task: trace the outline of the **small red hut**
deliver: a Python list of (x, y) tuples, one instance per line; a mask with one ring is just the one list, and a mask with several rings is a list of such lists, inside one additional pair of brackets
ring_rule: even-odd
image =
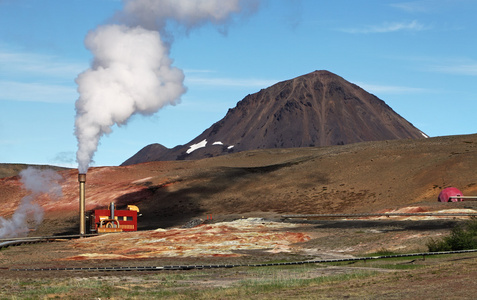
[(463, 198), (450, 198), (452, 197), (456, 197), (463, 196), (463, 193), (458, 189), (454, 187), (450, 187), (443, 189), (440, 193), (437, 200), (440, 202), (456, 202), (463, 201)]
[(114, 203), (110, 203), (109, 209), (103, 210), (94, 210), (90, 215), (90, 231), (93, 233), (105, 233), (110, 232), (133, 231), (137, 231), (137, 217), (139, 210), (136, 206), (132, 205), (128, 205), (127, 210), (116, 210)]

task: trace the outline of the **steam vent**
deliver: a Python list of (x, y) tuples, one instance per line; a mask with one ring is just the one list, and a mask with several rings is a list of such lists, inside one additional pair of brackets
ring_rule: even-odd
[(78, 174), (79, 188), (79, 197), (80, 225), (80, 229), (79, 234), (84, 236), (85, 232), (85, 190), (86, 174)]

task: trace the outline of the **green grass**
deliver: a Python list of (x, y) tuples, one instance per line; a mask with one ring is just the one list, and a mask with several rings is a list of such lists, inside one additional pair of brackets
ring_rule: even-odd
[[(423, 268), (439, 263), (438, 259), (446, 263), (451, 255), (437, 255), (428, 258), (433, 258), (433, 262), (417, 258), (404, 258), (372, 259), (364, 261), (283, 266), (257, 267), (241, 267), (226, 269), (192, 270), (184, 271), (163, 271), (155, 273), (136, 273), (121, 272), (101, 273), (101, 277), (83, 277), (90, 275), (83, 273), (65, 272), (65, 278), (40, 278), (49, 275), (37, 273), (39, 277), (11, 279), (0, 278), (0, 299), (43, 299), (47, 298), (78, 299), (187, 299), (240, 299), (261, 298), (274, 299), (283, 294), (288, 295), (294, 295), (298, 293), (309, 300), (317, 297), (312, 291), (325, 290), (332, 294), (334, 287), (360, 286), (365, 282), (379, 282), (384, 274), (376, 269), (384, 269), (393, 270), (397, 273), (387, 273), (406, 278), (419, 275), (417, 268)], [(434, 269), (436, 276), (440, 276), (439, 269)], [(347, 268), (334, 268), (330, 266), (343, 266)], [(373, 268), (370, 270), (363, 270), (363, 268)]]
[(401, 254), (384, 248), (381, 249), (373, 253), (370, 253), (369, 256), (385, 256)]
[(410, 263), (408, 264), (383, 264), (377, 265), (374, 267), (386, 269), (401, 270), (407, 270), (420, 268), (424, 267), (422, 265), (418, 265)]
[(431, 252), (447, 251), (460, 250), (477, 249), (477, 218), (474, 217), (468, 221), (453, 228), (449, 236), (447, 236), (441, 239), (430, 239), (427, 244), (428, 250)]
[[(325, 276), (317, 275), (312, 271), (323, 268), (310, 263), (310, 265), (250, 268), (244, 267), (225, 270), (207, 270), (187, 271), (178, 273), (173, 272), (139, 275), (139, 279), (135, 277), (127, 279), (128, 274), (122, 273), (112, 273), (113, 277), (87, 278), (45, 279), (4, 279), (0, 281), (0, 299), (30, 299), (57, 298), (76, 299), (80, 298), (89, 299), (97, 298), (106, 299), (110, 298), (127, 299), (161, 298), (168, 299), (206, 299), (241, 298), (263, 293), (278, 292), (287, 289), (305, 287), (330, 282), (342, 281), (370, 276), (376, 273), (358, 270), (349, 274)], [(202, 283), (213, 282), (222, 278), (229, 283), (226, 287), (216, 287)]]
[(305, 287), (326, 282), (345, 281), (352, 279), (368, 277), (377, 274), (373, 271), (360, 271), (355, 273), (326, 276), (321, 276), (313, 278), (291, 278), (287, 276), (283, 276), (277, 275), (270, 279), (262, 280), (252, 280), (248, 279), (240, 282), (240, 288), (248, 290), (252, 294), (258, 292), (266, 292), (289, 288)]
[(382, 269), (399, 270), (403, 270), (416, 269), (424, 266), (418, 263), (423, 260), (422, 258), (416, 259), (417, 258), (401, 257), (395, 257), (397, 258), (374, 259), (355, 261), (326, 263), (326, 265), (336, 266), (359, 267), (378, 268)]

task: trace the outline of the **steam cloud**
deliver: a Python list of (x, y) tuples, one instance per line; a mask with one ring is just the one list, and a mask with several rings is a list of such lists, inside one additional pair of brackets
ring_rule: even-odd
[(133, 114), (151, 115), (167, 104), (176, 105), (185, 91), (183, 71), (173, 66), (169, 56), (170, 36), (166, 29), (169, 22), (189, 30), (205, 24), (225, 25), (233, 15), (256, 7), (258, 0), (124, 0), (124, 9), (114, 17), (120, 23), (100, 26), (86, 36), (85, 45), (92, 53), (94, 57), (91, 67), (79, 75), (76, 80), (80, 96), (76, 103), (75, 135), (78, 141), (77, 159), (79, 172), (86, 173), (102, 136), (111, 132), (113, 125), (124, 125)]
[(34, 202), (37, 197), (43, 194), (47, 194), (52, 198), (58, 198), (62, 196), (62, 190), (59, 181), (63, 179), (60, 175), (52, 170), (40, 170), (30, 167), (20, 172), (21, 180), (26, 190), (31, 193), (23, 198), (22, 198), (18, 207), (11, 218), (8, 220), (0, 216), (0, 238), (9, 238), (29, 235), (28, 234), (29, 230), (31, 227), (35, 228), (40, 225), (43, 219), (44, 211), (38, 204)]

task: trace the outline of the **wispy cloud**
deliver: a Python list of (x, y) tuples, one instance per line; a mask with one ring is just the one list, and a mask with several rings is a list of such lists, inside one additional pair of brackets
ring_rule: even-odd
[(437, 1), (431, 0), (423, 0), (425, 1), (419, 0), (421, 1), (414, 1), (395, 3), (390, 4), (390, 6), (407, 12), (414, 13), (427, 12), (431, 10), (433, 6), (432, 4), (436, 2)]
[(194, 84), (195, 85), (202, 85), (220, 87), (246, 87), (265, 88), (278, 82), (278, 80), (267, 79), (247, 78), (235, 78), (213, 77), (204, 77), (190, 76), (186, 76), (185, 81), (186, 85)]
[(410, 13), (430, 13), (438, 11), (442, 11), (446, 9), (450, 6), (458, 6), (465, 2), (469, 2), (474, 1), (462, 0), (417, 0), (413, 1), (398, 2), (390, 4), (391, 7)]
[(18, 142), (14, 140), (0, 139), (0, 146), (9, 146), (18, 144)]
[(217, 71), (206, 69), (184, 69), (185, 74), (188, 76), (192, 74), (197, 74), (197, 73), (201, 74), (210, 73), (214, 73)]
[(43, 77), (45, 76), (57, 78), (67, 78), (72, 81), (81, 71), (85, 70), (89, 66), (79, 63), (66, 61), (56, 56), (32, 53), (20, 52), (13, 51), (0, 48), (0, 61), (1, 69), (5, 72), (3, 76), (7, 74), (10, 76), (20, 76), (25, 77), (41, 75)]
[(477, 76), (477, 62), (469, 62), (465, 63), (463, 62), (459, 62), (461, 63), (445, 64), (439, 64), (431, 66), (428, 67), (428, 70), (441, 73), (445, 73), (455, 75), (473, 76)]
[(87, 68), (87, 65), (75, 62), (70, 62), (57, 56), (34, 53), (23, 52), (0, 45), (0, 100), (45, 102), (52, 103), (65, 103), (73, 101), (77, 98), (76, 87), (73, 81), (79, 73)]
[(384, 33), (389, 33), (403, 31), (422, 31), (430, 28), (420, 23), (416, 20), (406, 22), (386, 22), (380, 25), (370, 25), (358, 28), (348, 28), (340, 29), (340, 31), (353, 34), (361, 34)]
[(410, 87), (406, 86), (386, 85), (381, 85), (371, 84), (359, 82), (360, 83), (355, 83), (359, 86), (365, 90), (372, 93), (379, 94), (400, 94), (423, 93), (427, 93), (431, 92), (430, 90), (423, 88)]
[(4, 100), (9, 101), (41, 102), (52, 103), (72, 103), (78, 96), (74, 86), (69, 86), (40, 83), (33, 83), (9, 81), (4, 81), (0, 80), (0, 101)]
[(440, 73), (453, 75), (470, 76), (477, 76), (477, 60), (466, 57), (440, 56), (416, 56), (412, 57), (398, 57), (396, 58), (405, 61), (412, 62), (417, 70), (424, 72)]
[(239, 78), (221, 77), (216, 70), (204, 69), (185, 69), (185, 85), (198, 85), (212, 87), (242, 87), (261, 88), (265, 88), (279, 82), (279, 80), (271, 79), (249, 78)]

